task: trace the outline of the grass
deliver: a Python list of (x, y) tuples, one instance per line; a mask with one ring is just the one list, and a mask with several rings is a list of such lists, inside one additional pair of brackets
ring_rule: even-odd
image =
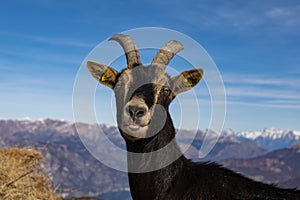
[(41, 168), (43, 157), (41, 153), (33, 149), (29, 148), (9, 148), (5, 149), (0, 149), (0, 199), (7, 200), (14, 200), (18, 199), (27, 200), (62, 200), (59, 196), (55, 194), (53, 186), (49, 178), (45, 172)]

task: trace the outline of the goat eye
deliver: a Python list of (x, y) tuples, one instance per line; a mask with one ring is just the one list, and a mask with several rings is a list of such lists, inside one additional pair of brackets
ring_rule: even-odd
[(170, 89), (166, 87), (164, 87), (163, 86), (162, 91), (165, 95), (169, 95), (170, 93)]

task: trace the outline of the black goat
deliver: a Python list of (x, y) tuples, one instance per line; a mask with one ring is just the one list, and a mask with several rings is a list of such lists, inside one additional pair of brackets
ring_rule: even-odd
[(175, 129), (168, 110), (169, 105), (176, 95), (193, 87), (199, 82), (203, 74), (203, 69), (194, 69), (182, 72), (179, 76), (169, 77), (165, 72), (165, 68), (176, 53), (184, 48), (178, 41), (170, 41), (160, 49), (150, 65), (145, 67), (141, 64), (138, 49), (129, 35), (118, 34), (110, 38), (120, 43), (126, 54), (128, 66), (119, 73), (110, 67), (91, 61), (87, 61), (87, 66), (92, 75), (101, 83), (113, 89), (116, 97), (117, 113), (117, 119), (120, 132), (126, 142), (128, 153), (129, 182), (132, 196), (134, 200), (166, 200), (239, 199), (300, 199), (300, 192), (292, 189), (281, 189), (274, 186), (257, 182), (213, 163), (194, 163), (183, 156), (175, 140)]

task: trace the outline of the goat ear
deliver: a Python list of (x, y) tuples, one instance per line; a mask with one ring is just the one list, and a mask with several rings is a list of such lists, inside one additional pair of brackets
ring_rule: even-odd
[(202, 78), (204, 73), (203, 69), (197, 68), (199, 69), (194, 69), (185, 71), (181, 73), (181, 74), (177, 76), (172, 78), (171, 80), (173, 87), (172, 85), (172, 90), (174, 93), (176, 95), (180, 93), (184, 92), (190, 89), (196, 85), (201, 79)]
[(101, 83), (111, 88), (113, 88), (116, 82), (116, 79), (118, 72), (112, 68), (108, 66), (100, 64), (96, 62), (92, 61), (87, 61), (87, 63), (86, 65), (88, 69), (94, 78)]

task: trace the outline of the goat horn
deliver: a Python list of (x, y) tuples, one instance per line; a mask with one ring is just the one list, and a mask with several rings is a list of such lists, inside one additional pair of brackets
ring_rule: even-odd
[(140, 57), (137, 47), (135, 43), (132, 38), (128, 35), (124, 34), (115, 34), (108, 40), (114, 40), (118, 42), (122, 47), (126, 55), (127, 64), (128, 66), (126, 67), (130, 69), (136, 66), (141, 64)]
[(165, 68), (173, 57), (173, 56), (184, 48), (182, 44), (179, 42), (175, 40), (171, 40), (162, 47), (161, 48), (158, 52), (154, 58), (152, 62), (152, 64), (156, 64), (161, 65)]

